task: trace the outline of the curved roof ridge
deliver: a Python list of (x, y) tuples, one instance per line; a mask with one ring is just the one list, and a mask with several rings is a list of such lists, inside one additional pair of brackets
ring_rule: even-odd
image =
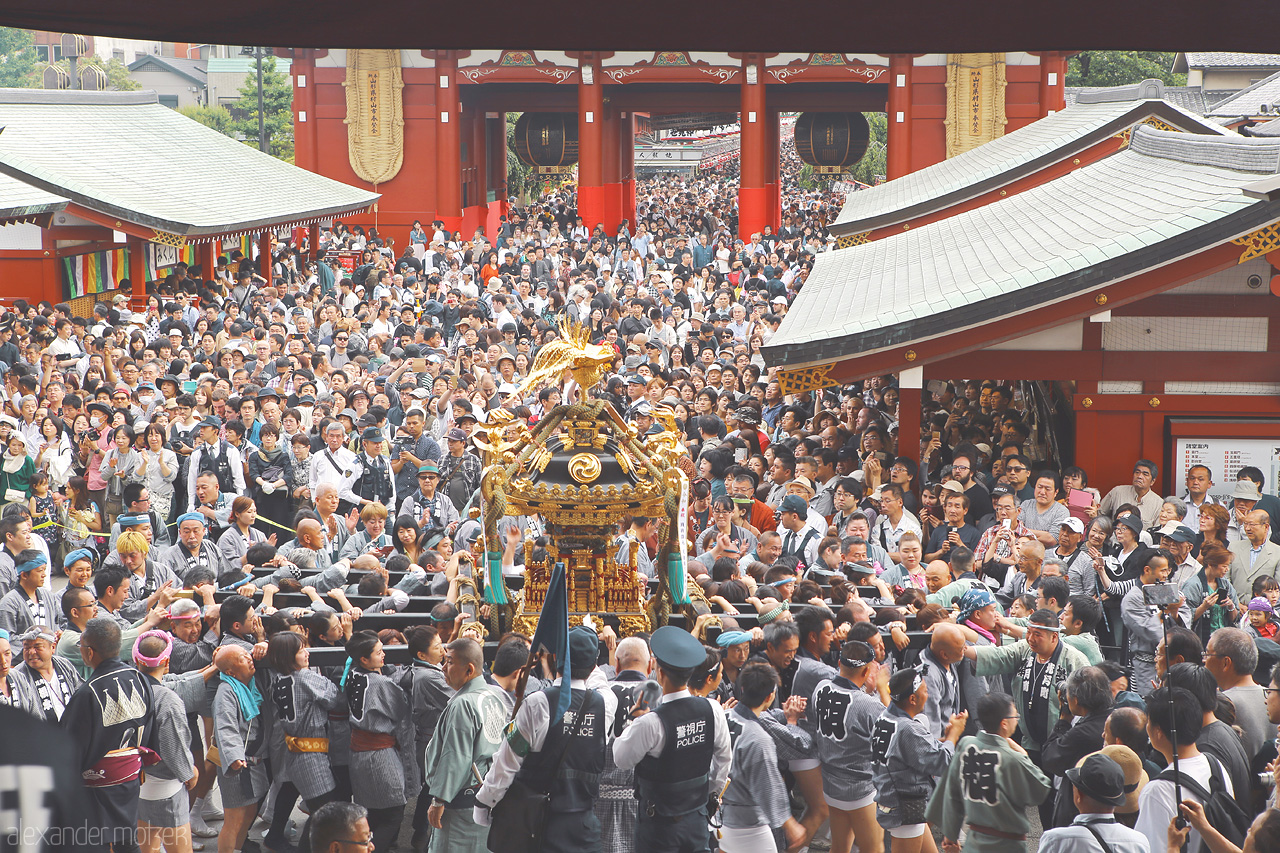
[(1216, 167), (1235, 171), (1270, 175), (1280, 172), (1280, 139), (1220, 136), (1209, 136), (1162, 130), (1140, 124), (1134, 129), (1129, 148), (1135, 154), (1198, 165)]
[(1079, 92), (1076, 97), (1076, 103), (1085, 104), (1164, 99), (1164, 85), (1162, 81), (1152, 78), (1148, 78), (1138, 83), (1128, 85), (1098, 88)]

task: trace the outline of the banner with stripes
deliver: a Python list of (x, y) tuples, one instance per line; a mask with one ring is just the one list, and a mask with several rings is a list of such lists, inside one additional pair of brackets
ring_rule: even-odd
[(128, 249), (120, 249), (112, 251), (97, 252), (63, 258), (63, 288), (66, 299), (116, 289), (119, 279), (128, 277)]

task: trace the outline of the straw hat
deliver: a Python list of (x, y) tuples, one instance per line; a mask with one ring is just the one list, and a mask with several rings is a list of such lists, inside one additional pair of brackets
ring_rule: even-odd
[[(1119, 744), (1106, 745), (1098, 753), (1112, 758), (1122, 769), (1125, 782), (1125, 803), (1115, 809), (1115, 814), (1132, 814), (1138, 811), (1139, 795), (1149, 780), (1141, 759), (1130, 747)], [(1080, 768), (1089, 756), (1084, 756), (1075, 767)]]

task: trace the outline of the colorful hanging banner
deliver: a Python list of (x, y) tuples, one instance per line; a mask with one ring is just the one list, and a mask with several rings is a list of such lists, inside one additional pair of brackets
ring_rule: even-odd
[(128, 277), (128, 249), (91, 253), (63, 258), (63, 289), (67, 299), (116, 289), (119, 279)]

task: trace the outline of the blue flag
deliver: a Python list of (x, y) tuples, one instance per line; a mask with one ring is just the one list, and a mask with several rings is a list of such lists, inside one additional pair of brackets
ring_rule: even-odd
[(568, 675), (571, 671), (570, 660), (567, 583), (564, 564), (557, 561), (551, 575), (545, 600), (531, 644), (531, 653), (545, 651), (554, 654), (565, 678), (559, 693), (559, 703), (549, 722), (552, 727), (558, 724), (570, 707), (571, 691), (568, 687)]

